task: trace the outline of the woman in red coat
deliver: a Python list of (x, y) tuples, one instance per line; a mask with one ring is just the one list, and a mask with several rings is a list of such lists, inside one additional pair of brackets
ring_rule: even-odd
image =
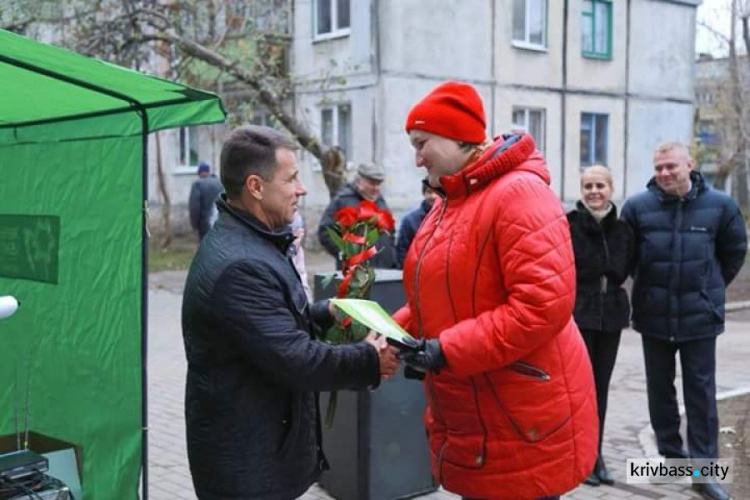
[(484, 108), (474, 87), (458, 82), (444, 82), (413, 107), (405, 124), (419, 167), (426, 168), (430, 184), (443, 194), (422, 224), (406, 256), (403, 276), (408, 302), (394, 318), (420, 341), (419, 349), (402, 353), (409, 367), (427, 373), (424, 382), (429, 404), (425, 414), (434, 476), (445, 489), (470, 499), (531, 499), (563, 494), (579, 485), (591, 472), (597, 453), (598, 426), (592, 370), (584, 343), (572, 318), (575, 295), (575, 266), (567, 220), (557, 197), (549, 186), (550, 176), (543, 157), (528, 134), (496, 138), (495, 142), (486, 142)]

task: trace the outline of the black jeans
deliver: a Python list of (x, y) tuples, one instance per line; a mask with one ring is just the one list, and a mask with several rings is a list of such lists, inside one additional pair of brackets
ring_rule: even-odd
[(676, 344), (668, 341), (643, 335), (642, 339), (647, 380), (649, 412), (652, 426), (656, 435), (659, 453), (668, 458), (687, 458), (679, 431), (680, 425), (680, 418), (674, 382), (675, 378), (675, 354), (679, 351), (683, 384), (683, 390), (688, 426), (688, 449), (690, 458), (718, 458), (718, 416), (716, 398), (715, 369), (715, 338), (695, 340)]
[(599, 456), (601, 454), (604, 426), (607, 407), (609, 386), (615, 364), (621, 337), (621, 331), (611, 332), (592, 330), (581, 330), (582, 335), (592, 364), (597, 398), (599, 425)]

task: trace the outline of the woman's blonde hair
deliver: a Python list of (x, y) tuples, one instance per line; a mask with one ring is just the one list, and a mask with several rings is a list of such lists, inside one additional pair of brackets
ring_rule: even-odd
[(590, 166), (584, 168), (581, 172), (580, 180), (582, 185), (585, 176), (590, 173), (593, 174), (598, 174), (604, 177), (608, 184), (609, 184), (610, 188), (614, 190), (614, 186), (613, 177), (609, 168), (603, 165), (597, 165), (599, 164)]

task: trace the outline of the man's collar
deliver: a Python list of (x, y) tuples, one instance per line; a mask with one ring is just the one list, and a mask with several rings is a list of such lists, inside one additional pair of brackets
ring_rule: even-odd
[(227, 212), (232, 217), (238, 220), (245, 225), (248, 226), (265, 238), (272, 242), (285, 253), (288, 247), (294, 240), (294, 236), (289, 225), (275, 231), (271, 229), (256, 216), (240, 207), (234, 205), (226, 198), (226, 193), (222, 193), (217, 203), (219, 210)]

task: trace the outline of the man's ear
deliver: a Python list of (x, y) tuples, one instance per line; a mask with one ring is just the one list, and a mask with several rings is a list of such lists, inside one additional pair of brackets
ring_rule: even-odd
[(263, 200), (263, 181), (259, 176), (255, 175), (251, 175), (246, 178), (245, 183), (245, 188), (249, 195), (251, 197), (256, 200)]

